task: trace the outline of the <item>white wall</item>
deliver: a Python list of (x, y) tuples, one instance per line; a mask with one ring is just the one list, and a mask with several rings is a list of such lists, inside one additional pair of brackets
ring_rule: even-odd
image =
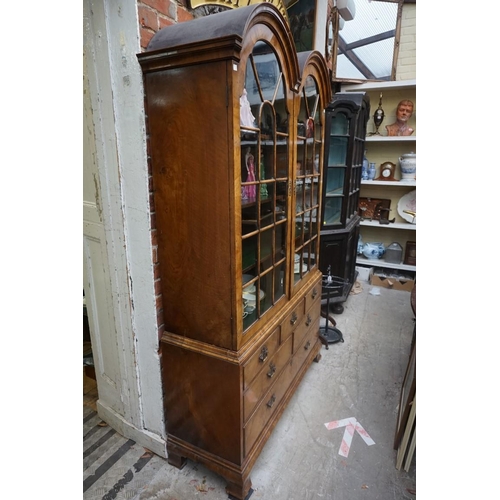
[(396, 80), (409, 80), (416, 79), (416, 4), (404, 4), (402, 12), (401, 25), (400, 42), (398, 58), (396, 69)]
[(84, 130), (84, 257), (84, 283), (88, 307), (99, 394), (98, 409), (100, 417), (126, 437), (133, 439), (161, 456), (165, 456), (165, 439), (159, 344), (157, 328), (149, 212), (149, 194), (141, 71), (135, 55), (140, 52), (139, 27), (136, 0), (84, 0), (84, 59), (87, 69), (88, 85), (84, 85), (84, 104), (86, 123)]

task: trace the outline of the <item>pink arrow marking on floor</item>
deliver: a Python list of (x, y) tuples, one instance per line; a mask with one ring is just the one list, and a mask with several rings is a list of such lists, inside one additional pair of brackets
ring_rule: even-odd
[(348, 456), (354, 433), (356, 430), (368, 446), (374, 445), (375, 443), (369, 435), (360, 424), (355, 417), (348, 418), (330, 422), (324, 424), (327, 429), (330, 430), (343, 427), (346, 427), (339, 451), (339, 455), (346, 457)]

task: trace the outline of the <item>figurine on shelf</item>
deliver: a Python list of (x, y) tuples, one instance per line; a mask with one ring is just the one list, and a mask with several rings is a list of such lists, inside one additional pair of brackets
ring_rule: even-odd
[[(255, 160), (250, 148), (247, 148), (245, 158), (245, 162), (247, 173), (247, 177), (245, 182), (256, 182), (255, 171)], [(255, 201), (256, 195), (256, 184), (244, 186), (245, 193), (247, 199), (251, 201)]]
[(310, 116), (307, 120), (306, 125), (306, 138), (313, 138), (314, 136), (314, 119), (311, 117)]
[(247, 92), (244, 87), (242, 95), (240, 98), (240, 126), (251, 127), (255, 127), (255, 118), (251, 110), (250, 104), (247, 97)]
[(410, 100), (403, 100), (398, 103), (396, 114), (396, 121), (392, 124), (386, 126), (388, 136), (410, 136), (414, 131), (414, 129), (408, 126), (408, 120), (412, 117), (414, 108), (414, 103)]
[(376, 128), (375, 132), (370, 133), (368, 134), (369, 136), (376, 135), (381, 135), (379, 131), (379, 128), (383, 121), (385, 116), (385, 113), (382, 107), (382, 101), (383, 93), (380, 93), (379, 102), (378, 108), (375, 111), (373, 117), (374, 123)]

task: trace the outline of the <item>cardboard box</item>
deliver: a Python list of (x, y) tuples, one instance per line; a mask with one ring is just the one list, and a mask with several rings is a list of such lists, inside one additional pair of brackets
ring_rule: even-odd
[(380, 276), (376, 274), (372, 274), (370, 281), (371, 286), (377, 286), (390, 289), (406, 291), (411, 292), (415, 284), (415, 280), (400, 277), (386, 276)]
[(368, 267), (356, 266), (356, 268), (355, 268), (358, 273), (357, 280), (362, 281), (369, 282), (370, 280), (370, 275), (373, 269), (374, 268)]

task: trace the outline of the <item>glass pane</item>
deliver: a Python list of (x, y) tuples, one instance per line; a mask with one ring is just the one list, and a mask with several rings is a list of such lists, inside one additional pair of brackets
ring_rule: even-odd
[(259, 315), (261, 315), (266, 311), (272, 307), (273, 303), (273, 274), (274, 273), (270, 272), (260, 277), (260, 296), (259, 311)]
[(304, 180), (300, 179), (299, 178), (296, 182), (296, 212), (297, 214), (303, 211), (305, 206), (304, 197), (305, 192), (304, 185)]
[(302, 246), (303, 242), (304, 228), (304, 220), (303, 215), (300, 215), (296, 217), (295, 228), (295, 246), (296, 252), (298, 248)]
[(252, 272), (257, 262), (257, 234), (242, 241), (242, 268), (243, 274)]
[(284, 178), (288, 176), (288, 143), (285, 139), (278, 137), (278, 142), (276, 150), (276, 178)]
[(331, 126), (330, 135), (348, 135), (348, 127), (349, 123), (346, 115), (342, 113), (339, 113), (332, 117), (331, 122)]
[(342, 194), (344, 187), (344, 182), (345, 168), (328, 168), (326, 172), (327, 177), (326, 180), (326, 195), (337, 194)]
[(265, 271), (273, 266), (273, 229), (269, 229), (260, 233), (260, 270)]
[(286, 276), (285, 267), (284, 263), (275, 268), (274, 287), (274, 301), (276, 302), (279, 298), (283, 296), (286, 285)]
[(287, 218), (287, 182), (281, 181), (276, 182), (276, 200), (275, 204), (276, 218), (276, 222), (281, 221)]
[(338, 224), (340, 221), (342, 202), (342, 197), (330, 198), (327, 197), (325, 200), (324, 217), (323, 225)]
[(331, 137), (330, 140), (328, 163), (329, 166), (336, 165), (345, 165), (346, 163), (347, 154), (348, 138), (346, 137)]

